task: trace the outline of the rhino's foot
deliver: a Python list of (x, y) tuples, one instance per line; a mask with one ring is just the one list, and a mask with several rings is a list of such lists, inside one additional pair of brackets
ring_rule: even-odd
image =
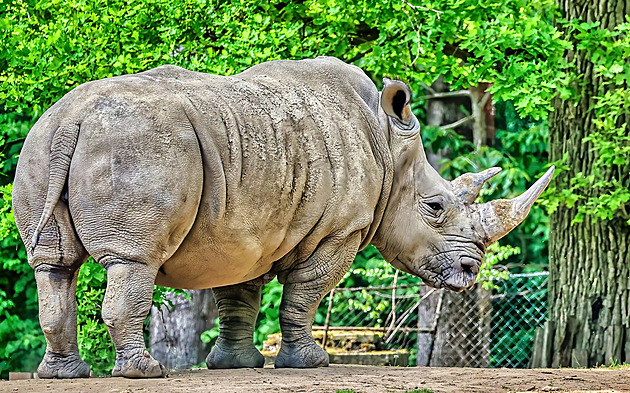
[(87, 378), (91, 376), (90, 367), (82, 360), (78, 354), (63, 355), (47, 351), (42, 361), (38, 367), (37, 372), (39, 378), (47, 379), (54, 378)]
[(287, 343), (283, 341), (275, 361), (275, 368), (306, 368), (325, 367), (329, 365), (329, 356), (326, 351), (316, 344), (314, 340), (311, 339), (310, 341), (305, 343), (300, 341), (292, 343)]
[(255, 347), (251, 342), (246, 345), (237, 347), (231, 345), (226, 341), (219, 338), (214, 347), (206, 359), (206, 364), (209, 369), (242, 368), (262, 368), (264, 365), (264, 356)]
[(122, 354), (118, 352), (115, 366), (112, 372), (112, 376), (121, 376), (129, 378), (141, 378), (162, 377), (166, 375), (166, 369), (144, 349), (138, 349), (134, 350), (129, 350)]

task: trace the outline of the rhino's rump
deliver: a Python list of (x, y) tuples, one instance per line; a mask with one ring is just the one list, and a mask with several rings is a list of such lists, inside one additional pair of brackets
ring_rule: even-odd
[[(358, 91), (366, 94), (337, 72), (338, 64), (293, 69), (296, 63), (281, 62), (256, 68), (234, 77), (207, 76), (171, 67), (160, 70), (182, 96), (183, 106), (198, 136), (204, 163), (204, 186), (196, 222), (174, 256), (162, 266), (157, 280), (161, 284), (180, 287), (197, 288), (232, 284), (255, 278), (269, 271), (274, 263), (284, 257), (286, 264), (307, 258), (322, 240), (329, 236), (342, 237), (361, 229), (365, 238), (382, 195), (384, 174), (383, 157), (379, 156), (383, 141), (374, 111)], [(355, 73), (354, 69), (342, 64), (341, 71)], [(373, 84), (362, 73), (363, 81), (369, 83), (376, 94)], [(304, 75), (290, 75), (298, 71)], [(375, 142), (375, 134), (382, 138)]]
[(85, 248), (98, 262), (105, 263), (113, 257), (149, 264), (159, 263), (172, 255), (181, 243), (193, 224), (201, 197), (203, 169), (199, 144), (193, 129), (183, 112), (171, 106), (168, 111), (162, 108), (164, 90), (136, 77), (123, 77), (89, 84), (63, 98), (75, 101), (76, 112), (59, 114), (63, 122), (77, 121), (80, 125), (80, 133), (68, 175), (69, 206), (75, 228)]

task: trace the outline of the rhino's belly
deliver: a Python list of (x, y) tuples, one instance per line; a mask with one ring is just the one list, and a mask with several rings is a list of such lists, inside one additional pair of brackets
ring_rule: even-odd
[(220, 239), (214, 238), (194, 239), (188, 238), (180, 247), (174, 255), (161, 266), (155, 284), (170, 287), (188, 289), (197, 289), (217, 287), (236, 284), (256, 278), (266, 273), (271, 269), (273, 262), (262, 256), (263, 249), (256, 239), (248, 237), (244, 237), (229, 239), (224, 238)]
[(288, 220), (279, 220), (284, 224), (269, 225), (255, 220), (248, 223), (244, 216), (230, 219), (226, 218), (213, 225), (198, 217), (194, 225), (176, 252), (161, 266), (155, 284), (177, 288), (192, 289), (209, 288), (237, 284), (257, 278), (270, 271), (275, 261), (281, 259), (299, 244), (303, 237), (303, 233), (291, 230)]

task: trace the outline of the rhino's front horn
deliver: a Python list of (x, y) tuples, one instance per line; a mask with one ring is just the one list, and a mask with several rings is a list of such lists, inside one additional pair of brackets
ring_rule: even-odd
[(478, 173), (466, 173), (451, 181), (451, 183), (455, 195), (466, 204), (472, 204), (475, 200), (484, 184), (491, 178), (500, 172), (502, 168), (494, 167)]
[(533, 184), (529, 189), (519, 196), (510, 200), (501, 199), (479, 205), (478, 210), (480, 215), (481, 223), (486, 235), (485, 243), (488, 245), (495, 242), (507, 234), (525, 219), (535, 201), (548, 185), (552, 178), (555, 168), (551, 166), (544, 175)]

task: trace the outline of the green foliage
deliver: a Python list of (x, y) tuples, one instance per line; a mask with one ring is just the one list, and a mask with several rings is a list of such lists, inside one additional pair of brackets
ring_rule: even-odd
[[(612, 220), (619, 216), (630, 225), (630, 142), (629, 124), (630, 114), (630, 92), (629, 88), (630, 76), (627, 65), (627, 60), (630, 55), (630, 22), (621, 24), (611, 31), (599, 28), (599, 23), (584, 23), (579, 20), (564, 22), (569, 35), (573, 38), (574, 50), (584, 52), (593, 64), (593, 78), (600, 81), (596, 91), (589, 92), (593, 97), (589, 108), (593, 115), (592, 123), (594, 127), (582, 141), (589, 144), (597, 155), (586, 171), (579, 171), (566, 182), (559, 185), (560, 189), (550, 189), (548, 208), (552, 213), (561, 204), (578, 209), (572, 224), (583, 222), (585, 215), (590, 215), (596, 220)], [(557, 163), (561, 172), (570, 170), (566, 156)], [(573, 73), (573, 84), (583, 85), (582, 76)]]
[(509, 257), (520, 253), (520, 249), (509, 245), (501, 246), (497, 243), (494, 243), (487, 248), (485, 257), (479, 272), (479, 280), (482, 284), (483, 288), (487, 290), (499, 288), (494, 281), (501, 280), (506, 280), (510, 277), (508, 271), (504, 269), (497, 269), (496, 265), (500, 262), (505, 260)]
[(92, 371), (95, 375), (102, 376), (110, 374), (113, 367), (116, 355), (112, 342), (101, 316), (101, 305), (104, 297), (107, 279), (106, 271), (103, 267), (91, 260), (81, 266), (77, 283), (77, 310), (79, 351), (83, 360), (90, 365)]
[(0, 64), (0, 96), (7, 111), (37, 115), (72, 88), (85, 81), (126, 73), (137, 72), (161, 64), (170, 63), (201, 71), (232, 74), (263, 61), (282, 58), (306, 58), (324, 54), (338, 57), (355, 63), (376, 76), (399, 75), (412, 81), (415, 88), (421, 82), (431, 83), (439, 74), (456, 87), (475, 85), (482, 80), (494, 81), (493, 91), (498, 98), (514, 100), (519, 111), (539, 117), (545, 114), (556, 91), (564, 85), (564, 75), (557, 71), (567, 44), (552, 23), (554, 8), (552, 0), (511, 0), (507, 1), (443, 0), (414, 4), (383, 0), (294, 2), (245, 0), (226, 2), (206, 0), (157, 1), (130, 5), (120, 0), (109, 1), (106, 5), (96, 0), (73, 0), (66, 2), (50, 2), (9, 0), (2, 4)]
[(442, 35), (435, 46), (425, 45), (435, 56), (435, 65), (429, 63), (428, 70), (432, 66), (445, 76), (445, 81), (453, 84), (453, 88), (474, 86), (483, 81), (490, 81), (494, 83), (491, 89), (497, 99), (514, 101), (518, 113), (530, 115), (537, 119), (545, 117), (558, 90), (565, 91), (566, 75), (562, 70), (565, 66), (563, 58), (564, 50), (569, 46), (552, 22), (555, 11), (555, 4), (552, 0), (532, 1), (521, 0), (505, 1), (471, 1), (463, 0), (453, 1), (443, 0), (430, 3), (430, 8), (445, 11), (439, 15), (440, 23), (435, 25), (422, 23), (420, 33), (421, 37), (426, 29), (431, 39), (436, 35)]
[(611, 357), (609, 360), (610, 366), (602, 365), (597, 368), (601, 369), (622, 370), (628, 370), (630, 369), (630, 365), (626, 362), (620, 363)]
[(629, 181), (630, 139), (629, 126), (627, 122), (630, 117), (630, 91), (628, 87), (630, 80), (630, 74), (627, 70), (627, 60), (630, 55), (630, 23), (621, 24), (613, 31), (596, 29), (597, 25), (577, 24), (578, 50), (586, 50), (594, 64), (594, 77), (603, 79), (592, 107), (596, 129), (582, 140), (586, 143), (590, 143), (597, 152), (597, 158), (593, 165), (592, 174), (586, 177), (588, 187), (592, 187), (596, 191), (597, 196), (589, 198), (584, 205), (579, 206), (574, 222), (582, 222), (584, 214), (590, 214), (598, 219), (612, 220), (617, 214), (627, 220), (630, 226), (630, 185)]
[(12, 184), (8, 184), (0, 187), (0, 192), (2, 192), (2, 204), (0, 207), (0, 238), (4, 239), (9, 238), (17, 241), (18, 234), (12, 210)]
[(0, 188), (2, 195), (0, 210), (0, 282), (0, 378), (8, 378), (8, 371), (34, 370), (41, 360), (45, 345), (45, 341), (39, 325), (37, 314), (37, 293), (32, 270), (25, 262), (27, 253), (18, 237), (11, 209), (11, 184)]
[(214, 322), (212, 329), (202, 332), (201, 336), (200, 337), (203, 343), (213, 343), (219, 335), (219, 324), (220, 322), (218, 317), (217, 317)]
[[(532, 345), (536, 332), (536, 327), (541, 326), (546, 319), (548, 290), (546, 283), (549, 275), (533, 274), (529, 276), (513, 277), (509, 280), (498, 281), (494, 293), (500, 296), (495, 296), (492, 301), (493, 312), (491, 324), (492, 328), (492, 344), (490, 348), (490, 362), (493, 367), (514, 367), (523, 368), (527, 367), (533, 349)], [(522, 310), (522, 312), (505, 312), (508, 310)]]
[(15, 170), (19, 152), (21, 149), (24, 138), (32, 125), (32, 121), (30, 119), (25, 119), (15, 113), (2, 114), (0, 110), (0, 123), (1, 127), (0, 136), (0, 158), (4, 158), (0, 163), (0, 185), (8, 184), (12, 179), (11, 175)]
[(180, 289), (165, 287), (158, 286), (154, 286), (152, 301), (153, 306), (157, 308), (160, 312), (164, 307), (172, 310), (174, 308), (174, 304), (172, 300), (167, 297), (168, 294), (173, 294), (179, 296), (184, 296), (186, 299), (191, 300), (190, 294), (184, 290)]
[(269, 334), (280, 332), (279, 317), (279, 310), (282, 294), (282, 286), (278, 281), (276, 277), (274, 280), (266, 285), (263, 292), (261, 306), (257, 321), (254, 337), (254, 344), (261, 348), (263, 342)]

